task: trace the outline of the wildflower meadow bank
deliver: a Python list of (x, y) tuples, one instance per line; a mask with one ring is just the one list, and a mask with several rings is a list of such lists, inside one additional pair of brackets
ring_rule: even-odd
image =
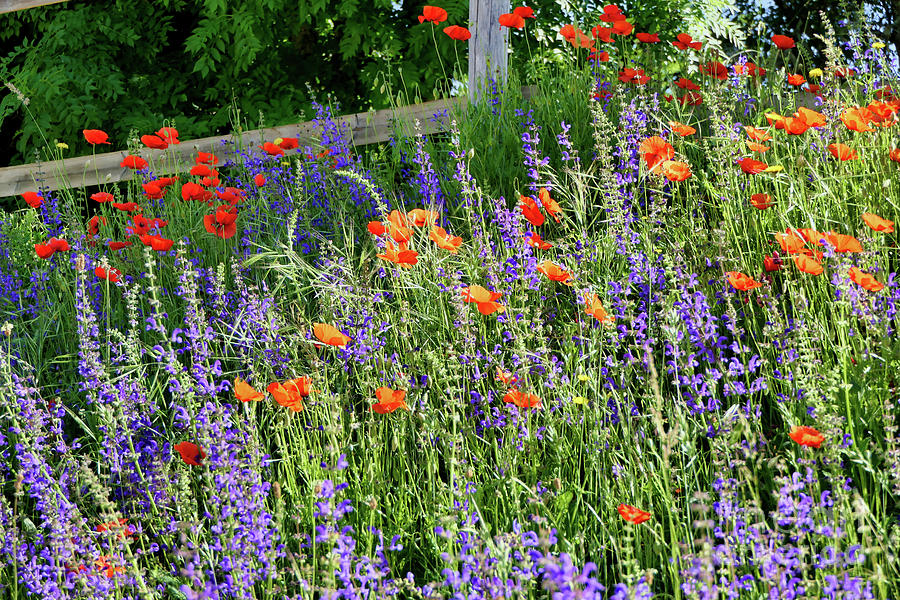
[[(777, 33), (728, 58), (683, 31), (641, 31), (617, 5), (607, 5), (592, 23), (565, 25), (556, 40), (542, 40), (560, 58), (534, 81), (490, 82), (478, 105), (432, 116), (448, 133), (395, 138), (379, 147), (353, 148), (328, 105), (318, 105), (316, 145), (286, 137), (197, 155), (193, 166), (145, 160), (143, 149), (179, 145), (177, 123), (111, 140), (100, 123), (86, 123), (83, 136), (97, 151), (127, 147), (127, 184), (51, 191), (38, 185), (0, 218), (2, 493), (0, 497), (0, 595), (10, 598), (197, 599), (430, 598), (434, 599), (897, 598), (900, 591), (900, 436), (900, 316), (896, 218), (900, 213), (899, 60), (858, 25), (835, 30), (825, 14), (819, 21), (828, 52), (814, 62), (799, 41)], [(462, 16), (425, 5), (418, 22), (464, 50), (470, 35)], [(519, 5), (496, 25), (526, 38), (537, 11)], [(538, 87), (527, 101), (518, 90), (524, 82)], [(63, 157), (65, 140), (47, 149)]]

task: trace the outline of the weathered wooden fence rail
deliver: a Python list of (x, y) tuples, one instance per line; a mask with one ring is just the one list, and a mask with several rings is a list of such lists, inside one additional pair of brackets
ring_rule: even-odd
[(68, 1), (69, 0), (0, 0), (0, 14), (48, 5), (56, 4)]

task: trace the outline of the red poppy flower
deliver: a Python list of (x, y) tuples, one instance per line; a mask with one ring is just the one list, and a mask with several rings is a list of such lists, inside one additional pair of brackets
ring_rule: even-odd
[(524, 237), (527, 244), (531, 247), (540, 249), (544, 250), (549, 249), (554, 246), (548, 242), (544, 241), (536, 232), (532, 232)]
[(94, 271), (96, 277), (115, 283), (119, 282), (121, 273), (118, 269), (112, 268), (108, 271), (101, 266), (97, 266)]
[(817, 448), (819, 448), (824, 441), (824, 437), (819, 431), (814, 428), (806, 426), (794, 426), (789, 435), (793, 441), (802, 446)]
[(432, 241), (440, 248), (456, 254), (458, 249), (462, 242), (462, 238), (458, 236), (453, 236), (447, 233), (444, 228), (435, 226), (431, 230), (429, 236)]
[(446, 21), (448, 17), (447, 11), (439, 7), (426, 5), (423, 10), (423, 15), (418, 16), (419, 24), (423, 23), (427, 21), (436, 23), (440, 23)]
[(764, 270), (767, 272), (773, 272), (778, 271), (782, 268), (782, 263), (779, 257), (775, 254), (771, 255), (764, 255)]
[(691, 80), (683, 77), (679, 77), (674, 83), (675, 86), (681, 89), (696, 91), (701, 90), (700, 86)]
[(524, 393), (518, 390), (511, 390), (506, 394), (504, 395), (503, 400), (506, 403), (511, 403), (521, 408), (532, 408), (541, 406), (541, 399), (537, 395)]
[(38, 257), (44, 259), (48, 259), (55, 253), (55, 249), (49, 244), (39, 244), (34, 244), (35, 251)]
[(54, 250), (58, 252), (69, 251), (70, 249), (69, 243), (65, 239), (51, 238), (48, 243)]
[(187, 182), (183, 184), (181, 191), (181, 196), (184, 201), (196, 201), (205, 202), (212, 198), (213, 194), (212, 192), (206, 189), (199, 184), (194, 182)]
[(164, 140), (160, 137), (155, 135), (143, 135), (140, 139), (143, 144), (149, 148), (158, 149), (163, 150), (167, 148), (169, 144)]
[(800, 74), (789, 74), (787, 78), (787, 82), (791, 85), (799, 87), (803, 85), (806, 81), (804, 77)]
[(386, 414), (391, 413), (400, 408), (409, 410), (405, 400), (406, 390), (396, 390), (386, 387), (378, 387), (375, 392), (378, 402), (372, 405), (372, 410), (378, 414)]
[(299, 143), (297, 138), (291, 137), (287, 137), (285, 138), (279, 138), (275, 143), (284, 150), (289, 150), (298, 148)]
[(787, 36), (779, 34), (774, 34), (771, 39), (778, 49), (783, 50), (790, 49), (795, 47), (795, 41), (791, 38)]
[(631, 34), (634, 28), (632, 23), (631, 23), (624, 19), (613, 22), (612, 29), (614, 33), (623, 36)]
[(692, 41), (692, 36), (683, 33), (676, 36), (676, 41), (672, 42), (673, 45), (680, 50), (687, 50), (688, 48), (692, 48), (696, 50), (701, 50), (702, 42), (696, 42)]
[(679, 161), (673, 161), (669, 160), (662, 163), (662, 174), (670, 181), (677, 182), (684, 181), (692, 175), (689, 164)]
[(154, 251), (163, 252), (169, 251), (174, 244), (174, 240), (163, 238), (157, 235), (142, 235), (138, 237), (144, 245), (151, 247)]
[[(612, 37), (613, 31), (613, 27), (605, 27), (598, 25), (591, 29), (592, 34), (595, 39), (605, 43), (610, 43), (613, 41)], [(585, 37), (588, 37), (580, 30), (571, 25), (567, 25), (559, 31), (567, 41), (576, 45), (573, 40), (580, 34)]]
[(227, 203), (232, 206), (234, 206), (240, 203), (244, 200), (244, 190), (232, 187), (226, 187), (224, 191), (215, 190), (215, 194), (220, 200)]
[(745, 174), (755, 174), (763, 172), (769, 166), (765, 163), (748, 157), (738, 161), (741, 169)]
[(711, 61), (709, 62), (698, 65), (702, 74), (716, 78), (720, 80), (725, 80), (728, 75), (728, 70), (725, 65), (718, 61)]
[(94, 215), (89, 221), (88, 226), (88, 231), (89, 235), (94, 236), (99, 235), (99, 228), (101, 223), (105, 226), (107, 222), (106, 217)]
[(554, 263), (545, 260), (537, 267), (537, 271), (545, 275), (548, 279), (562, 283), (566, 285), (571, 285), (572, 274)]
[(831, 144), (827, 146), (828, 151), (836, 158), (841, 161), (854, 160), (858, 159), (858, 154), (856, 151), (842, 143), (837, 143), (835, 144)]
[(684, 124), (677, 121), (669, 121), (668, 123), (672, 131), (682, 137), (689, 136), (695, 134), (697, 130), (693, 127)]
[(523, 18), (530, 18), (535, 19), (533, 9), (527, 6), (518, 6), (513, 9), (513, 12)]
[(858, 285), (869, 291), (876, 292), (884, 288), (883, 284), (879, 282), (871, 275), (862, 271), (856, 267), (851, 267), (849, 271), (849, 275), (852, 281)]
[(112, 205), (115, 209), (125, 212), (137, 212), (142, 210), (140, 205), (134, 202), (127, 202), (123, 203), (113, 202)]
[(241, 402), (260, 401), (264, 398), (264, 394), (258, 391), (239, 377), (234, 380), (233, 390), (236, 398)]
[(43, 202), (43, 197), (36, 192), (30, 191), (22, 194), (23, 198), (30, 207), (34, 208), (38, 208), (42, 206)]
[(621, 504), (616, 508), (622, 518), (629, 523), (640, 524), (650, 519), (652, 514), (630, 505), (625, 504)]
[(418, 208), (417, 209), (413, 209), (407, 213), (407, 218), (410, 224), (417, 227), (422, 227), (426, 225), (436, 225), (437, 220), (439, 217), (439, 212)]
[(218, 163), (218, 158), (215, 154), (198, 151), (198, 155), (195, 160), (195, 164), (199, 164), (214, 165)]
[(636, 33), (635, 36), (638, 41), (644, 43), (655, 43), (660, 42), (658, 34), (640, 33)]
[(601, 21), (612, 23), (626, 19), (626, 17), (618, 6), (614, 4), (609, 4), (603, 7), (603, 13), (599, 17)]
[(543, 214), (538, 207), (534, 199), (528, 196), (520, 196), (520, 211), (529, 223), (535, 227), (543, 225), (545, 218)]
[(739, 291), (749, 291), (757, 288), (762, 287), (762, 283), (756, 281), (752, 278), (740, 272), (735, 272), (731, 271), (726, 273), (729, 282), (733, 288)]
[(118, 520), (100, 524), (95, 527), (95, 531), (99, 533), (104, 533), (110, 531), (115, 531), (120, 530), (119, 535), (120, 538), (129, 537), (133, 536), (134, 533), (131, 528), (127, 526), (128, 518), (119, 518)]
[(624, 83), (631, 83), (637, 85), (645, 85), (652, 78), (644, 74), (644, 69), (638, 69), (626, 68), (620, 71), (618, 79)]
[(797, 268), (802, 272), (815, 276), (820, 275), (824, 270), (821, 264), (816, 260), (804, 254), (799, 254), (794, 257), (794, 262)]
[(545, 211), (552, 216), (557, 223), (561, 223), (558, 216), (561, 212), (561, 208), (557, 202), (550, 195), (549, 191), (545, 188), (539, 188), (538, 196)]
[(764, 210), (770, 208), (773, 204), (771, 201), (771, 196), (768, 194), (761, 193), (758, 193), (751, 195), (750, 200), (751, 204), (758, 210)]
[(443, 29), (443, 32), (452, 39), (458, 41), (468, 41), (471, 37), (471, 32), (467, 28), (456, 25), (451, 25)]
[(173, 127), (163, 127), (156, 132), (155, 131), (156, 135), (170, 144), (180, 144), (179, 140), (177, 139), (179, 134), (177, 130)]
[(94, 129), (86, 129), (82, 131), (87, 142), (93, 145), (100, 144), (111, 144), (108, 141), (108, 134), (102, 130)]
[(883, 218), (872, 213), (867, 212), (861, 215), (862, 220), (874, 231), (890, 233), (894, 231), (894, 222)]
[(367, 229), (369, 232), (377, 237), (381, 237), (386, 233), (386, 229), (382, 221), (370, 221), (367, 225)]
[(352, 338), (343, 334), (335, 327), (329, 324), (319, 323), (315, 323), (313, 331), (316, 338), (321, 342), (328, 345), (342, 347), (352, 340)]
[(193, 466), (201, 466), (201, 462), (206, 456), (206, 452), (199, 446), (190, 442), (183, 441), (175, 445), (174, 448), (180, 455), (182, 460), (187, 464)]
[(900, 148), (890, 150), (889, 157), (891, 161), (900, 163)]
[(143, 192), (146, 198), (153, 200), (162, 199), (165, 195), (165, 191), (161, 187), (151, 181), (146, 183), (142, 183)]
[(311, 389), (311, 378), (303, 376), (282, 383), (278, 382), (273, 382), (267, 387), (267, 391), (271, 394), (277, 403), (295, 412), (299, 412), (303, 410), (303, 399), (313, 392), (319, 391)]
[(148, 162), (139, 156), (131, 155), (126, 156), (120, 164), (120, 166), (140, 171), (148, 167)]
[(684, 106), (698, 106), (702, 104), (703, 100), (702, 95), (698, 92), (687, 92), (683, 95), (677, 98), (678, 102)]
[(749, 77), (760, 77), (766, 74), (766, 69), (759, 67), (754, 63), (748, 62), (743, 65), (738, 64), (734, 65), (734, 70), (737, 75), (745, 75)]
[(664, 161), (671, 160), (674, 156), (674, 149), (668, 142), (657, 136), (653, 136), (642, 141), (639, 147), (639, 152), (646, 163), (651, 172), (655, 171), (657, 167), (661, 166)]
[(217, 208), (214, 214), (204, 216), (204, 225), (207, 231), (223, 239), (229, 239), (235, 235), (236, 231), (236, 223), (237, 211), (234, 206), (223, 206)]
[(500, 367), (496, 367), (495, 378), (498, 382), (511, 387), (515, 387), (518, 382), (518, 377), (514, 374), (510, 372), (503, 371)]
[(189, 174), (193, 176), (197, 176), (204, 177), (213, 175), (215, 172), (206, 165), (202, 164), (197, 164), (190, 169)]
[(500, 25), (505, 27), (512, 28), (521, 29), (525, 24), (524, 18), (516, 13), (507, 13), (499, 16), (498, 20)]
[(129, 241), (118, 242), (114, 241), (110, 241), (108, 245), (109, 249), (113, 251), (117, 251), (133, 245), (133, 243)]
[(262, 149), (267, 153), (272, 156), (284, 156), (284, 150), (279, 146), (271, 142), (266, 142), (262, 145)]
[(261, 187), (265, 185), (266, 179), (264, 174), (262, 173), (258, 173), (254, 178), (254, 183), (257, 187)]

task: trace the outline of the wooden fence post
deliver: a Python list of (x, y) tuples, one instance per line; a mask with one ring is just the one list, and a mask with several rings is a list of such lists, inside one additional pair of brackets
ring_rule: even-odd
[(508, 60), (506, 37), (509, 33), (499, 25), (499, 15), (510, 12), (510, 0), (469, 0), (469, 19), (472, 36), (469, 42), (469, 60), (468, 64), (469, 96), (470, 103), (475, 104), (481, 96), (488, 78), (494, 78), (500, 86), (506, 81)]

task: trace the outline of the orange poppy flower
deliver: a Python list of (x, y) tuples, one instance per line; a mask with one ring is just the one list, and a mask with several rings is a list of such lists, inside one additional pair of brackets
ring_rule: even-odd
[(520, 29), (525, 25), (524, 18), (518, 14), (514, 13), (507, 13), (499, 16), (499, 24), (504, 27)]
[(671, 160), (674, 156), (674, 149), (668, 142), (657, 136), (653, 136), (642, 141), (639, 147), (639, 152), (650, 170), (652, 172), (666, 160)]
[(837, 143), (835, 144), (831, 144), (827, 146), (828, 151), (836, 158), (841, 161), (854, 160), (858, 159), (858, 154), (856, 151), (842, 143)]
[(544, 260), (537, 268), (539, 272), (545, 275), (548, 279), (562, 283), (566, 285), (571, 285), (572, 274), (563, 269), (559, 266), (549, 261)]
[(479, 285), (474, 285), (460, 290), (464, 302), (469, 303), (476, 303), (479, 312), (485, 315), (489, 315), (495, 312), (501, 312), (505, 311), (505, 307), (496, 301), (503, 295), (499, 292), (492, 292)]
[(101, 574), (110, 579), (114, 578), (117, 575), (122, 574), (126, 571), (123, 566), (116, 566), (110, 563), (108, 555), (102, 555), (94, 560), (94, 565)]
[(382, 221), (369, 221), (366, 228), (369, 232), (377, 237), (380, 237), (386, 233), (386, 229)]
[(890, 150), (889, 157), (891, 161), (900, 163), (900, 148)]
[(512, 373), (503, 371), (498, 367), (496, 368), (495, 379), (499, 382), (505, 385), (513, 387), (518, 383), (518, 377)]
[(616, 508), (622, 518), (627, 522), (635, 524), (640, 524), (650, 519), (652, 514), (630, 505), (625, 504), (621, 504)]
[(747, 140), (745, 143), (749, 150), (756, 152), (764, 153), (770, 149), (770, 147), (759, 143)]
[(527, 394), (515, 389), (510, 391), (504, 395), (503, 399), (505, 403), (511, 403), (521, 408), (526, 408), (541, 407), (541, 398), (533, 394)]
[(520, 210), (524, 217), (535, 227), (543, 225), (545, 218), (538, 207), (534, 199), (528, 196), (520, 196)]
[(267, 387), (267, 391), (271, 394), (277, 403), (295, 412), (299, 412), (303, 410), (303, 399), (313, 392), (319, 391), (311, 389), (311, 378), (304, 376), (283, 382), (273, 382)]
[(386, 387), (378, 387), (375, 392), (378, 402), (372, 405), (372, 410), (378, 414), (386, 414), (391, 413), (400, 408), (409, 410), (405, 400), (406, 390), (396, 390)]
[(842, 253), (846, 252), (851, 253), (858, 253), (863, 251), (861, 244), (855, 237), (843, 234), (838, 234), (832, 231), (831, 231), (824, 235), (825, 239), (834, 247), (836, 252)]
[(862, 271), (856, 267), (851, 267), (849, 271), (849, 275), (852, 281), (858, 285), (869, 291), (876, 292), (884, 288), (883, 284), (879, 282), (871, 275)]
[(206, 457), (206, 453), (201, 447), (191, 442), (184, 441), (175, 445), (174, 448), (180, 455), (182, 460), (187, 464), (193, 466), (201, 466), (202, 459)]
[(615, 318), (608, 314), (596, 293), (592, 293), (585, 298), (585, 313), (593, 317), (602, 323), (611, 325)]
[(385, 253), (375, 255), (379, 258), (396, 264), (405, 268), (410, 268), (418, 262), (418, 253), (412, 250), (407, 249), (405, 243), (401, 243), (397, 248), (393, 243), (388, 241), (385, 247)]
[(870, 132), (875, 130), (868, 124), (872, 119), (872, 114), (866, 107), (852, 107), (845, 110), (840, 116), (841, 120), (849, 130), (860, 132)]
[(418, 16), (419, 24), (423, 23), (427, 21), (436, 23), (440, 23), (446, 21), (448, 17), (447, 11), (439, 7), (426, 5), (423, 10), (423, 15)]
[(744, 130), (751, 139), (757, 141), (767, 141), (772, 139), (772, 136), (765, 131), (766, 130), (756, 128), (751, 126), (744, 126)]
[(539, 189), (538, 196), (544, 209), (552, 216), (557, 223), (561, 223), (557, 215), (561, 213), (561, 209), (558, 203), (553, 199), (552, 199), (548, 190), (543, 187)]
[(129, 155), (124, 158), (120, 165), (122, 167), (128, 168), (136, 170), (142, 170), (148, 167), (148, 162), (141, 157), (133, 155)]
[(794, 231), (788, 231), (783, 233), (776, 233), (775, 237), (783, 252), (790, 254), (801, 252), (806, 243), (804, 239)]
[(872, 213), (867, 212), (861, 215), (862, 220), (874, 231), (890, 233), (894, 231), (894, 222), (883, 218)]
[(237, 377), (234, 382), (233, 390), (236, 398), (242, 402), (259, 401), (264, 398), (264, 394), (258, 391), (239, 377)]
[(690, 177), (692, 174), (690, 167), (687, 163), (679, 161), (673, 161), (669, 160), (662, 163), (662, 170), (663, 174), (669, 181), (678, 182), (683, 181)]
[(795, 47), (795, 41), (788, 36), (783, 35), (779, 34), (774, 34), (771, 39), (778, 49), (783, 50), (790, 49)]
[(132, 537), (134, 533), (132, 529), (127, 525), (128, 519), (126, 518), (119, 518), (118, 520), (100, 524), (95, 527), (95, 531), (99, 533), (104, 533), (110, 531), (122, 530), (118, 532), (118, 538)]
[(23, 194), (22, 195), (23, 198), (30, 207), (35, 208), (39, 208), (43, 203), (43, 198), (36, 192), (30, 191)]
[(749, 157), (742, 159), (738, 162), (742, 171), (746, 174), (755, 174), (763, 172), (769, 166), (765, 163)]
[(824, 441), (824, 437), (817, 429), (807, 426), (794, 426), (789, 435), (793, 441), (802, 446), (817, 448), (819, 448)]
[(163, 150), (167, 148), (169, 144), (164, 140), (158, 136), (154, 135), (143, 135), (140, 139), (143, 144), (149, 148), (158, 149)]
[(454, 254), (456, 254), (458, 249), (462, 242), (462, 238), (458, 236), (453, 236), (447, 233), (444, 228), (435, 226), (431, 230), (429, 236), (431, 240), (435, 242), (437, 246)]
[(771, 200), (771, 196), (768, 194), (761, 193), (758, 193), (751, 195), (750, 200), (751, 204), (756, 208), (760, 210), (764, 210), (769, 208), (774, 205)]
[(672, 131), (682, 137), (691, 135), (695, 134), (697, 130), (693, 127), (684, 124), (677, 121), (669, 121), (668, 123)]
[(809, 128), (819, 128), (827, 124), (827, 119), (824, 114), (802, 106), (795, 113), (798, 118), (804, 119), (803, 120)]
[(313, 331), (316, 338), (321, 342), (328, 345), (342, 347), (352, 340), (352, 338), (342, 333), (335, 327), (329, 324), (319, 323), (315, 323)]
[(543, 240), (536, 232), (533, 232), (525, 236), (525, 240), (528, 245), (532, 247), (544, 250), (552, 248), (553, 244), (550, 243)]
[(799, 87), (803, 85), (806, 81), (804, 77), (800, 74), (789, 74), (787, 78), (788, 84)]
[(784, 129), (789, 135), (801, 135), (810, 128), (807, 122), (803, 118), (791, 116), (793, 117), (785, 117), (781, 122), (776, 125), (776, 128)]
[(390, 236), (398, 243), (405, 243), (411, 240), (413, 233), (409, 226), (409, 220), (406, 214), (393, 209), (388, 217)]
[(109, 145), (107, 133), (101, 130), (95, 129), (85, 129), (83, 132), (84, 137), (88, 143), (93, 145), (100, 144), (105, 144)]
[[(412, 210), (407, 213), (407, 218), (410, 224), (417, 227), (422, 227), (426, 225), (436, 225), (437, 220), (439, 217), (439, 212), (418, 208)], [(397, 223), (398, 226), (403, 226), (406, 224), (399, 221)]]
[(804, 254), (799, 254), (794, 256), (794, 263), (800, 271), (815, 276), (820, 275), (824, 270), (821, 264), (816, 260)]
[(443, 29), (443, 32), (455, 41), (468, 41), (471, 37), (471, 32), (467, 28), (456, 25), (451, 25)]
[(747, 291), (761, 287), (763, 284), (740, 272), (735, 272), (731, 271), (725, 273), (731, 286), (738, 291)]

